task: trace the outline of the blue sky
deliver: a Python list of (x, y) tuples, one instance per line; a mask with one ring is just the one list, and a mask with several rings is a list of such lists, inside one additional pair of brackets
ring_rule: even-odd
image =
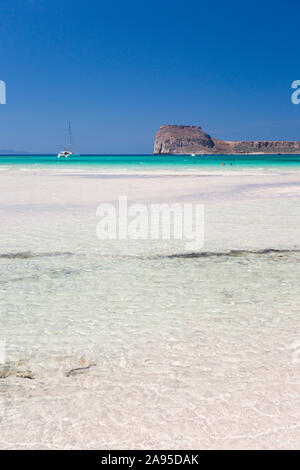
[(36, 152), (54, 153), (65, 145), (67, 121), (71, 119), (77, 151), (83, 153), (152, 153), (155, 133), (162, 124), (183, 124), (200, 125), (213, 136), (226, 139), (300, 139), (300, 105), (296, 106), (291, 103), (291, 82), (300, 78), (299, 29), (300, 21), (300, 0), (279, 1), (201, 1), (153, 0), (149, 1), (53, 0), (0, 0), (0, 79), (5, 81), (7, 86), (7, 105), (0, 105), (0, 149), (17, 149)]

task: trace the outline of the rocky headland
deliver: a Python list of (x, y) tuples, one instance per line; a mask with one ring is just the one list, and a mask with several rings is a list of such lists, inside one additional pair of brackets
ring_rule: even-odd
[(300, 141), (227, 141), (214, 138), (208, 134), (199, 126), (169, 125), (162, 125), (156, 135), (154, 147), (154, 154), (246, 154), (300, 154)]

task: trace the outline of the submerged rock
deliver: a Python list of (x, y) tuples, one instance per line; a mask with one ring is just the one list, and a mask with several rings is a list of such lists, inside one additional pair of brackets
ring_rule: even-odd
[(13, 372), (10, 366), (7, 366), (3, 365), (5, 366), (0, 366), (0, 379), (2, 379), (6, 378), (11, 375), (13, 375)]
[(34, 379), (34, 377), (33, 373), (29, 370), (24, 370), (20, 369), (16, 366), (13, 364), (6, 364), (0, 366), (0, 379), (5, 379), (10, 376), (18, 377), (19, 378)]
[(94, 366), (96, 366), (97, 365), (93, 363), (84, 367), (80, 367), (72, 369), (66, 372), (65, 375), (67, 377), (69, 377), (81, 374), (85, 372), (89, 369)]

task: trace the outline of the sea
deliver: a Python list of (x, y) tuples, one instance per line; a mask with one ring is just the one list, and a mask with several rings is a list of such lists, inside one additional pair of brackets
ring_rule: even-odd
[(115, 168), (126, 169), (127, 165), (130, 169), (138, 169), (142, 170), (148, 168), (161, 170), (162, 169), (175, 169), (179, 168), (189, 170), (196, 170), (200, 168), (220, 168), (223, 164), (240, 168), (264, 168), (291, 167), (300, 165), (300, 155), (247, 155), (243, 156), (239, 155), (179, 155), (156, 155), (150, 154), (140, 155), (74, 155), (69, 158), (59, 158), (55, 155), (0, 155), (0, 166), (6, 165), (45, 166), (52, 166), (59, 167), (63, 166), (74, 167), (87, 167), (94, 166), (102, 168)]

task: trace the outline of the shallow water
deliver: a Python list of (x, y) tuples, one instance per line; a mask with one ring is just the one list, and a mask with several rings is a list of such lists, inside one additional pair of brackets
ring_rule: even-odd
[(243, 169), (259, 168), (263, 169), (278, 168), (300, 168), (300, 155), (222, 155), (201, 155), (196, 156), (186, 155), (152, 155), (74, 155), (68, 158), (59, 158), (55, 155), (4, 155), (0, 156), (0, 169), (4, 167), (17, 166), (36, 167), (40, 168), (45, 167), (64, 169), (69, 168), (73, 169), (94, 167), (94, 168), (127, 170), (126, 169), (141, 171), (152, 169), (162, 171), (163, 169), (184, 170), (194, 170), (210, 168), (215, 170), (224, 166), (228, 167), (231, 171), (235, 169)]
[[(257, 171), (245, 168), (238, 173), (210, 169), (210, 177), (204, 173), (174, 176), (146, 169), (147, 178), (116, 172), (104, 177), (93, 169), (79, 168), (79, 174), (67, 174), (65, 169), (33, 168), (11, 167), (1, 173), (1, 195), (0, 306), (1, 324), (0, 341), (6, 342), (6, 363), (0, 367), (1, 448), (299, 448), (300, 297), (299, 293), (300, 265), (300, 174), (298, 169), (274, 167), (271, 172), (265, 167)], [(115, 202), (118, 196), (126, 194), (133, 202), (196, 202), (205, 204), (205, 243), (202, 250), (188, 252), (181, 240), (107, 242), (98, 240), (95, 234), (97, 205), (101, 202)]]

